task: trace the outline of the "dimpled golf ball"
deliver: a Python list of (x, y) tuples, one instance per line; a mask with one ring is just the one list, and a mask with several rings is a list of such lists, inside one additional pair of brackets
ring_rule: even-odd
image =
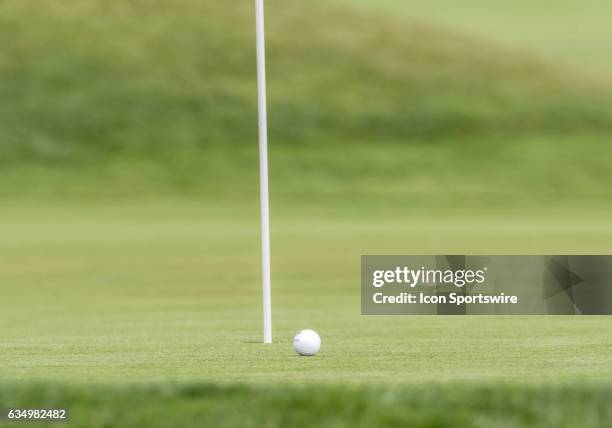
[(306, 329), (298, 332), (295, 336), (293, 340), (294, 348), (297, 353), (302, 356), (314, 356), (320, 351), (321, 347), (321, 341), (320, 337), (316, 332), (312, 330)]

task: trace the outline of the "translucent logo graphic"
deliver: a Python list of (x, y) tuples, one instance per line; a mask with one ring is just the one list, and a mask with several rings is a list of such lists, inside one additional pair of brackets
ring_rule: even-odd
[(361, 256), (361, 282), (362, 314), (367, 315), (597, 315), (612, 315), (612, 256), (573, 255), (569, 256), (478, 256), (447, 255), (443, 256)]

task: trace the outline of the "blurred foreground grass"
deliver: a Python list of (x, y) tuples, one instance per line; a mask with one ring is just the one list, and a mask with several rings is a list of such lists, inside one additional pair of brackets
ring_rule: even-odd
[(204, 385), (159, 385), (131, 387), (104, 387), (94, 390), (82, 387), (55, 385), (42, 389), (35, 387), (0, 388), (0, 403), (19, 403), (23, 406), (53, 408), (68, 407), (70, 422), (59, 426), (98, 428), (145, 426), (154, 428), (171, 426), (192, 427), (210, 426), (221, 427), (299, 427), (308, 426), (343, 427), (395, 427), (400, 426), (423, 427), (506, 427), (510, 428), (545, 427), (567, 428), (571, 427), (606, 428), (612, 416), (612, 411), (609, 405), (610, 387), (590, 385), (574, 385), (563, 387), (537, 387), (521, 388), (510, 385), (463, 385), (368, 388), (311, 386), (307, 387), (291, 386), (280, 388)]

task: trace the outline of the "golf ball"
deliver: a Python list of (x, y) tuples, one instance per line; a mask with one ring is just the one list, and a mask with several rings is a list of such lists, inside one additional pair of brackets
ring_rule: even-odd
[(314, 356), (320, 351), (321, 347), (321, 341), (320, 337), (316, 332), (312, 330), (306, 329), (298, 332), (295, 336), (293, 340), (294, 348), (297, 353), (302, 356)]

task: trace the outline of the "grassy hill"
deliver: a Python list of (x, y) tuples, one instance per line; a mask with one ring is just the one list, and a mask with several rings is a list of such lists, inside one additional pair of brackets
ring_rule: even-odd
[[(407, 195), (422, 199), (419, 204), (448, 204), (448, 188), (459, 190), (454, 202), (472, 198), (485, 201), (490, 194), (512, 206), (519, 200), (546, 201), (604, 200), (610, 189), (607, 170), (608, 138), (612, 130), (612, 93), (608, 84), (487, 42), (397, 17), (367, 13), (356, 8), (315, 1), (307, 5), (293, 0), (268, 0), (267, 5), (271, 158), (272, 185), (275, 195), (301, 200), (306, 195), (341, 197), (350, 200), (365, 195)], [(77, 4), (8, 0), (0, 12), (0, 32), (3, 36), (0, 63), (0, 190), (5, 194), (68, 194), (198, 192), (254, 196), (257, 171), (254, 28), (252, 2), (225, 3), (210, 1), (82, 1)]]
[[(0, 31), (4, 34), (0, 64), (0, 147), (3, 163), (26, 160), (81, 161), (129, 153), (147, 157), (224, 145), (253, 145), (256, 140), (256, 118), (252, 2), (224, 3), (212, 1), (84, 1), (77, 4), (13, 0), (4, 3), (0, 18)], [(268, 36), (271, 138), (275, 144), (368, 142), (430, 140), (488, 135), (553, 134), (581, 131), (609, 133), (612, 129), (612, 99), (608, 88), (528, 57), (507, 52), (489, 44), (407, 21), (354, 12), (350, 7), (328, 6), (324, 2), (268, 1)]]
[(587, 72), (608, 76), (612, 67), (612, 58), (607, 54), (612, 47), (612, 35), (609, 30), (609, 16), (612, 11), (612, 4), (599, 0), (578, 0), (546, 1), (517, 0), (512, 2), (479, 0), (466, 0), (459, 2), (452, 0), (439, 0), (435, 2), (424, 2), (416, 0), (334, 0), (354, 5), (361, 4), (373, 13), (387, 12), (396, 16), (401, 15), (491, 39), (503, 44), (580, 68)]

